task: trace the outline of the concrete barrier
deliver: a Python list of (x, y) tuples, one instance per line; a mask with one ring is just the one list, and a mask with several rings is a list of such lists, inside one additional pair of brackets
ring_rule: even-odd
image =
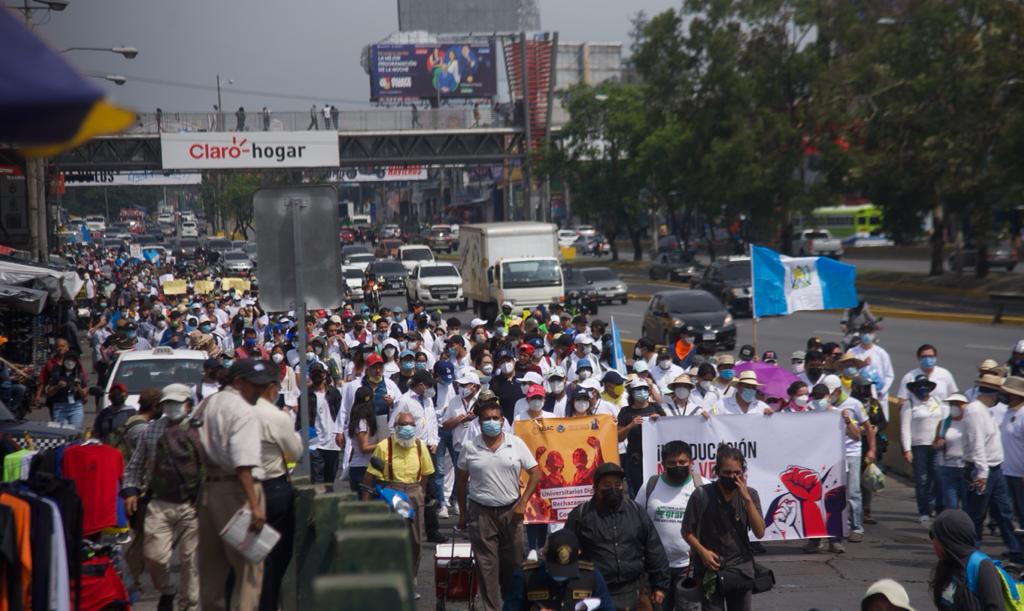
[(406, 521), (395, 513), (388, 511), (387, 512), (353, 513), (348, 513), (342, 516), (340, 519), (338, 528), (343, 530), (348, 529), (354, 530), (365, 529), (407, 528)]
[(334, 554), (330, 568), (332, 574), (378, 574), (392, 572), (405, 576), (408, 588), (412, 590), (414, 580), (410, 534), (407, 525), (399, 528), (359, 529), (339, 529), (335, 534)]
[(415, 607), (414, 593), (406, 575), (396, 572), (389, 573), (333, 575), (317, 577), (314, 584), (314, 603), (310, 608), (319, 610), (344, 611), (364, 611), (376, 609), (402, 611), (414, 611)]

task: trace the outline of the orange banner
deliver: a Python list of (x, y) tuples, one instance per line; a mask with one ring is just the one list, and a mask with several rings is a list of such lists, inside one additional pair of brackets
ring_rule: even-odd
[(598, 465), (607, 462), (619, 463), (616, 422), (612, 416), (603, 414), (594, 416), (583, 416), (568, 418), (544, 418), (536, 420), (521, 420), (514, 423), (515, 434), (525, 442), (537, 460), (541, 475), (541, 481), (528, 506), (525, 518), (526, 523), (546, 523), (563, 522), (574, 507), (590, 498), (593, 493), (593, 475)]

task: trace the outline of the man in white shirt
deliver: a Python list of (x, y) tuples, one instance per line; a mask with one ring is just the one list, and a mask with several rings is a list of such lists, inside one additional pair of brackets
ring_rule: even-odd
[[(987, 392), (980, 392), (978, 398), (964, 407), (963, 446), (964, 467), (970, 481), (964, 508), (974, 522), (977, 540), (981, 539), (985, 519), (991, 510), (998, 526), (1010, 561), (1018, 564), (1024, 561), (1021, 544), (1014, 532), (1010, 495), (1002, 469), (1004, 454), (1000, 433), (989, 411), (998, 401), (998, 392), (1007, 392), (1007, 396), (1014, 396), (1013, 403), (1024, 397), (1024, 384), (1020, 388), (1021, 396), (1012, 395), (1003, 388), (1010, 388), (1011, 393), (1018, 391), (1016, 380), (1008, 387), (997, 376), (983, 376), (978, 382), (978, 386)], [(988, 392), (996, 389), (996, 393)]]
[(662, 394), (666, 394), (670, 383), (684, 373), (684, 369), (673, 363), (671, 355), (667, 348), (662, 348), (657, 354), (656, 366), (650, 368), (650, 374), (655, 384)]
[(864, 325), (859, 332), (860, 343), (850, 349), (851, 353), (862, 361), (867, 369), (874, 369), (881, 381), (881, 386), (876, 388), (877, 396), (887, 415), (888, 395), (894, 380), (894, 373), (891, 358), (887, 351), (876, 343), (876, 332), (872, 326)]
[(735, 358), (729, 354), (724, 354), (717, 357), (717, 376), (712, 382), (712, 386), (723, 400), (732, 397), (736, 391), (733, 381), (735, 377)]
[(745, 414), (770, 415), (772, 412), (771, 408), (757, 397), (761, 385), (756, 374), (753, 370), (746, 370), (741, 373), (734, 383), (735, 391), (733, 395), (723, 399), (721, 413), (725, 415), (741, 415)]
[(684, 514), (690, 498), (697, 486), (701, 485), (698, 473), (691, 472), (692, 460), (690, 446), (685, 441), (673, 440), (664, 444), (661, 449), (662, 474), (652, 476), (636, 495), (635, 501), (651, 518), (668, 558), (671, 583), (660, 608), (671, 610), (681, 608), (681, 601), (676, 602), (675, 595), (678, 585), (689, 573), (690, 547), (680, 535)]
[(897, 390), (897, 402), (900, 407), (911, 397), (906, 386), (913, 381), (920, 375), (924, 375), (936, 385), (930, 396), (942, 401), (951, 394), (960, 392), (952, 375), (947, 369), (937, 365), (937, 350), (933, 345), (925, 344), (918, 348), (917, 355), (919, 362), (919, 367), (909, 372), (903, 377)]
[(1024, 378), (1013, 376), (1006, 378), (1002, 386), (1003, 393), (1007, 398), (1008, 405), (1006, 414), (999, 425), (1004, 449), (1004, 460), (1002, 468), (1007, 484), (1012, 502), (1019, 524), (1024, 525), (1024, 414), (1020, 411), (1024, 404)]
[(318, 364), (312, 367), (310, 373), (311, 386), (309, 390), (309, 400), (315, 407), (315, 419), (313, 423), (316, 436), (309, 441), (310, 453), (311, 479), (313, 483), (322, 483), (333, 484), (340, 463), (341, 451), (339, 443), (344, 444), (345, 433), (349, 416), (341, 409), (342, 403), (341, 393), (331, 382), (326, 368)]
[(706, 362), (699, 365), (696, 370), (695, 386), (690, 394), (689, 401), (701, 405), (705, 412), (711, 415), (719, 414), (720, 408), (721, 398), (718, 392), (713, 385), (713, 381), (717, 374), (715, 368), (712, 364)]

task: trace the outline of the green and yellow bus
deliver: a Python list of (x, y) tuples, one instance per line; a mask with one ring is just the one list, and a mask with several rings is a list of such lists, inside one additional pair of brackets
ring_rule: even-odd
[(796, 229), (827, 229), (834, 237), (843, 238), (855, 235), (864, 236), (875, 234), (881, 230), (882, 222), (882, 208), (870, 203), (848, 206), (833, 206), (816, 208), (807, 216), (798, 214), (794, 216), (794, 224)]

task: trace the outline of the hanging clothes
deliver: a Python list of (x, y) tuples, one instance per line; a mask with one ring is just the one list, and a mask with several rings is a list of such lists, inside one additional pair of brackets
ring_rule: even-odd
[[(4, 491), (0, 493), (0, 504), (9, 508), (13, 515), (16, 544), (18, 549), (19, 571), (19, 581), (15, 590), (7, 591), (5, 596), (0, 599), (0, 611), (17, 611), (28, 608), (30, 603), (33, 567), (32, 560), (32, 550), (30, 537), (31, 529), (31, 509), (29, 504), (11, 493)], [(4, 580), (5, 588), (8, 580)]]
[(64, 451), (61, 469), (65, 477), (73, 481), (83, 506), (83, 536), (89, 536), (108, 528), (115, 528), (118, 524), (118, 503), (120, 488), (124, 467), (123, 457), (117, 449), (104, 444), (88, 442), (67, 447)]

